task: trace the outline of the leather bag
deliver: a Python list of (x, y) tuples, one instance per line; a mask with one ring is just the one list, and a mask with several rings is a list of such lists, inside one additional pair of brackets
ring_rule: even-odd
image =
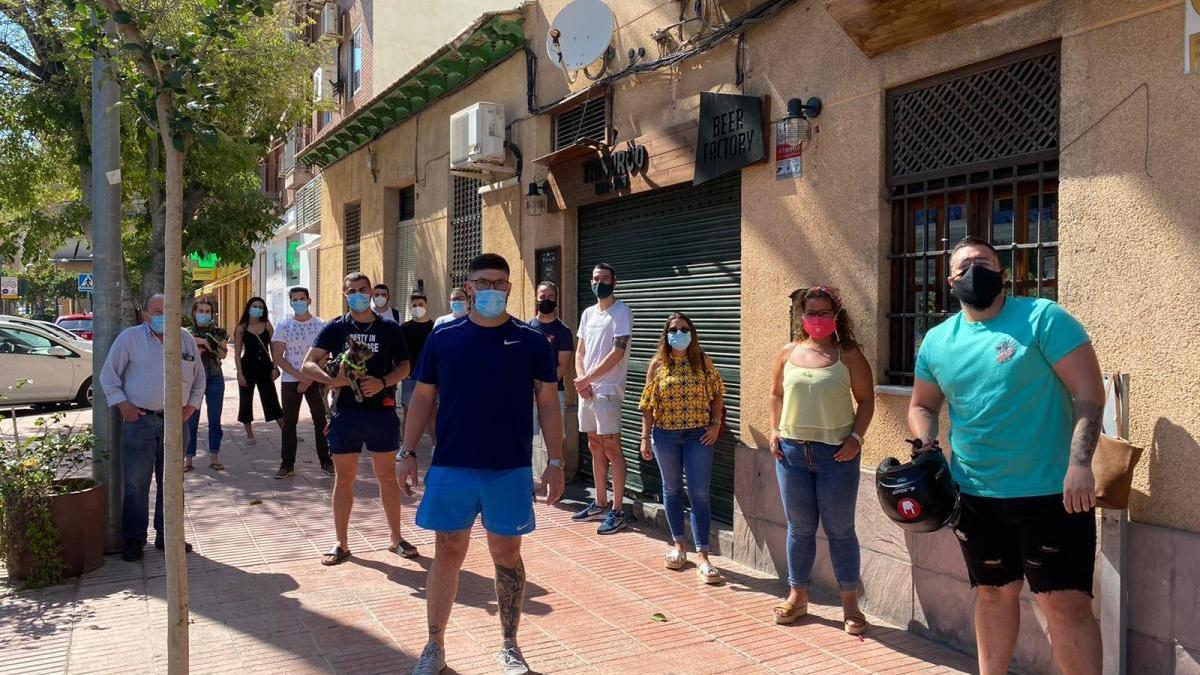
[(1106, 391), (1106, 401), (1109, 396), (1113, 396), (1117, 429), (1116, 437), (1101, 432), (1097, 449), (1093, 459), (1092, 466), (1095, 479), (1098, 505), (1104, 509), (1122, 510), (1128, 507), (1134, 470), (1144, 450), (1129, 442), (1124, 413), (1123, 397), (1114, 388), (1114, 384), (1121, 377), (1121, 373), (1111, 373)]

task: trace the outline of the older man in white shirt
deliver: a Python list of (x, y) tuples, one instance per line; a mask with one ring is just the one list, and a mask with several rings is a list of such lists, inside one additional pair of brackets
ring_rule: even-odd
[[(119, 409), (122, 419), (122, 454), (124, 485), (122, 527), (123, 545), (122, 556), (127, 562), (141, 559), (147, 535), (150, 478), (153, 473), (157, 488), (154, 519), (155, 547), (163, 550), (163, 523), (162, 482), (164, 455), (164, 356), (162, 338), (165, 329), (163, 312), (164, 296), (156, 293), (146, 301), (142, 312), (144, 323), (125, 329), (113, 342), (102, 370), (100, 382), (109, 404)], [(184, 423), (198, 411), (204, 394), (206, 379), (195, 341), (182, 327), (171, 327), (182, 332), (182, 378), (183, 400), (182, 419)]]

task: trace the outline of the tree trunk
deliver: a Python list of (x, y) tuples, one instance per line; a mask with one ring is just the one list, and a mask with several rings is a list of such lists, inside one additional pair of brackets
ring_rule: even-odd
[(166, 556), (168, 603), (168, 674), (185, 675), (189, 667), (189, 625), (187, 565), (184, 543), (183, 440), (182, 408), (184, 403), (181, 381), (182, 366), (181, 256), (185, 150), (176, 149), (172, 140), (174, 133), (171, 123), (174, 117), (173, 92), (159, 92), (157, 103), (160, 137), (166, 160), (165, 183), (166, 198), (163, 246), (157, 249), (152, 245), (152, 256), (162, 259), (164, 274), (164, 309), (166, 329), (163, 334), (164, 364), (164, 539)]
[[(152, 294), (164, 292), (165, 242), (170, 197), (164, 194), (164, 190), (169, 191), (169, 187), (164, 185), (160, 148), (165, 148), (167, 152), (175, 151), (168, 137), (159, 138), (149, 137), (147, 144), (147, 163), (149, 192), (147, 206), (151, 221), (151, 235), (149, 245), (149, 262), (143, 273), (139, 303)], [(165, 143), (160, 147), (160, 139)], [(177, 205), (182, 204), (182, 196)]]

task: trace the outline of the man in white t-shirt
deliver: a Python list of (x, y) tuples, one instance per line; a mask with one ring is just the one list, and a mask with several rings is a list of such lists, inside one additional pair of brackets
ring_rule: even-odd
[[(596, 498), (572, 517), (576, 521), (603, 519), (598, 534), (614, 534), (626, 526), (622, 505), (627, 469), (620, 442), (621, 407), (624, 395), (633, 318), (629, 307), (613, 295), (616, 284), (615, 270), (608, 263), (598, 263), (593, 270), (591, 289), (599, 302), (583, 311), (577, 335), (575, 387), (580, 397), (579, 414), (580, 431), (587, 433), (596, 488)], [(613, 492), (612, 507), (608, 507), (607, 476), (610, 464), (612, 469)]]
[(301, 399), (306, 400), (313, 422), (317, 453), (321, 467), (326, 473), (332, 475), (334, 471), (325, 434), (326, 412), (323, 387), (300, 372), (305, 356), (326, 322), (309, 312), (310, 298), (308, 290), (302, 287), (296, 287), (289, 290), (289, 298), (294, 314), (280, 323), (271, 339), (271, 350), (274, 363), (282, 370), (281, 386), (283, 415), (281, 465), (274, 478), (283, 479), (293, 475), (297, 449), (297, 428)]

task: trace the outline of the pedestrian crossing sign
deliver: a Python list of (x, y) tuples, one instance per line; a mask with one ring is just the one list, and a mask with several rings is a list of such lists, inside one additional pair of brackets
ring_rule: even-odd
[(78, 291), (90, 293), (94, 291), (94, 274), (79, 273), (78, 276), (77, 287)]

